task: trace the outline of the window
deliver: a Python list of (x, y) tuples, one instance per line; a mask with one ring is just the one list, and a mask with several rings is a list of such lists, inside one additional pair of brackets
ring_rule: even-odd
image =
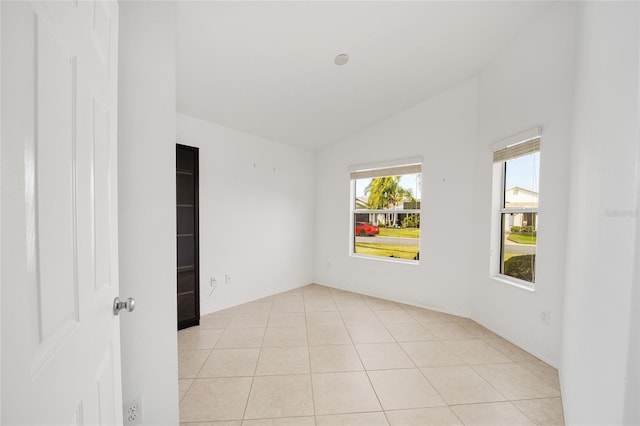
[(412, 262), (418, 262), (419, 258), (421, 187), (422, 183), (421, 164), (415, 160), (378, 167), (354, 167), (350, 173), (350, 178), (352, 191), (351, 212), (352, 225), (351, 230), (351, 254), (360, 256)]
[(530, 140), (509, 146), (494, 153), (495, 170), (500, 179), (499, 210), (500, 253), (498, 274), (510, 280), (515, 280), (523, 282), (530, 287), (535, 283), (536, 269), (536, 257), (538, 226), (538, 210), (540, 146), (540, 138), (535, 138)]

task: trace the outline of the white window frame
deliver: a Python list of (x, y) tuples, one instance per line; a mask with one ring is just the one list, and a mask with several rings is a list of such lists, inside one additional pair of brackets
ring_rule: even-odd
[[(388, 209), (355, 209), (356, 191), (355, 185), (356, 179), (368, 176), (378, 170), (397, 168), (401, 169), (406, 167), (417, 166), (417, 173), (422, 173), (422, 169), (423, 157), (413, 157), (404, 159), (381, 162), (356, 165), (350, 166), (348, 169), (350, 185), (350, 193), (349, 206), (350, 218), (349, 245), (348, 252), (350, 257), (374, 260), (386, 262), (401, 263), (415, 265), (419, 265), (420, 260), (414, 260), (362, 254), (355, 252), (355, 215), (360, 213), (367, 214), (391, 214), (398, 213), (398, 210)], [(402, 214), (419, 214), (422, 218), (422, 202), (419, 209), (403, 209)], [(422, 234), (421, 232), (418, 241), (418, 250), (420, 250)], [(422, 193), (416, 195), (416, 198), (422, 200)], [(405, 172), (398, 175), (410, 174)], [(385, 173), (384, 176), (392, 175)], [(422, 192), (422, 185), (420, 191)]]
[[(490, 278), (497, 281), (529, 291), (535, 291), (536, 283), (501, 274), (502, 262), (503, 227), (502, 218), (504, 213), (536, 213), (539, 220), (539, 211), (540, 195), (537, 208), (505, 208), (505, 171), (506, 161), (521, 156), (517, 156), (505, 158), (493, 163), (492, 202), (491, 242), (490, 259)], [(541, 141), (542, 127), (540, 126), (504, 139), (490, 146), (495, 156), (499, 151), (536, 140), (539, 144), (539, 148), (534, 152), (541, 152)], [(536, 244), (536, 267), (538, 256), (538, 244)]]

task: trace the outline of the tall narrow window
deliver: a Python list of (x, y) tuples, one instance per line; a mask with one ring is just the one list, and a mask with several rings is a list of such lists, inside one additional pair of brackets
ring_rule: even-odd
[(365, 168), (351, 171), (350, 175), (353, 195), (351, 206), (352, 217), (351, 238), (352, 254), (365, 256), (378, 257), (394, 260), (419, 261), (421, 185), (422, 185), (421, 163), (406, 163), (387, 167)]
[(538, 230), (538, 213), (540, 145), (540, 139), (536, 138), (524, 142), (509, 146), (494, 153), (494, 162), (498, 166), (502, 176), (499, 213), (500, 217), (500, 255), (499, 274), (511, 279), (522, 280), (530, 285), (535, 283), (536, 271), (536, 258)]

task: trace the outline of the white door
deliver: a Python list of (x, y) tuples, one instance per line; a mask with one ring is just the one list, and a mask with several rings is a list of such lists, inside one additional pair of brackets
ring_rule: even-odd
[(118, 295), (116, 130), (117, 126), (117, 50), (118, 16), (117, 3), (104, 1), (2, 2), (2, 142), (1, 159), (2, 279), (1, 424), (49, 425), (122, 424), (119, 327), (119, 318), (112, 313), (113, 299)]

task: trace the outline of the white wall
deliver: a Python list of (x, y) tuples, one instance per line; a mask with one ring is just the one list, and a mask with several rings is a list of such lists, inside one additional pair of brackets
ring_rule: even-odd
[(177, 335), (176, 331), (175, 154), (176, 118), (175, 105), (175, 4), (171, 2), (120, 2), (119, 111), (119, 165), (119, 257), (121, 297), (135, 297), (137, 304), (134, 312), (121, 314), (122, 377), (124, 402), (142, 397), (144, 425), (174, 425), (178, 423)]
[[(472, 203), (473, 155), (476, 135), (477, 83), (472, 79), (373, 126), (335, 145), (325, 148), (317, 153), (316, 214), (316, 234), (315, 282), (323, 284), (468, 316), (470, 303), (469, 292), (471, 255), (472, 219), (477, 213)], [(414, 265), (359, 258), (350, 256), (350, 187), (348, 169), (350, 165), (406, 158), (424, 156), (420, 254), (420, 265)]]
[[(506, 50), (489, 64), (479, 76), (478, 129), (478, 141), (475, 151), (475, 219), (472, 236), (474, 260), (472, 274), (473, 319), (555, 366), (559, 363), (561, 348), (566, 228), (567, 224), (569, 147), (572, 115), (575, 36), (575, 5), (561, 4), (554, 7), (544, 16), (532, 25)], [(492, 192), (492, 144), (505, 138), (539, 125), (544, 127), (541, 142), (539, 216), (535, 293), (489, 278), (491, 262), (499, 263), (499, 252), (490, 255)], [(541, 311), (550, 311), (550, 325), (540, 322)]]
[[(241, 132), (185, 115), (178, 114), (178, 143), (199, 148), (200, 254), (200, 275), (201, 315), (308, 284), (312, 281), (312, 269), (314, 253), (314, 153)], [(210, 277), (215, 277), (217, 285), (212, 294)], [(231, 276), (231, 283), (225, 283), (225, 275)]]
[[(579, 44), (577, 62), (574, 133), (572, 148), (571, 195), (570, 200), (565, 303), (564, 342), (561, 372), (566, 417), (568, 424), (623, 424), (627, 400), (627, 419), (636, 419), (626, 424), (638, 424), (637, 406), (640, 400), (637, 385), (627, 387), (626, 381), (637, 380), (637, 359), (629, 359), (630, 340), (638, 345), (637, 324), (632, 324), (631, 309), (637, 322), (638, 299), (633, 297), (633, 287), (638, 285), (638, 275), (634, 276), (634, 266), (639, 262), (636, 235), (638, 224), (637, 198), (640, 187), (638, 180), (638, 113), (639, 3), (588, 2), (581, 5), (582, 17), (578, 33)], [(635, 364), (627, 368), (628, 360)]]

